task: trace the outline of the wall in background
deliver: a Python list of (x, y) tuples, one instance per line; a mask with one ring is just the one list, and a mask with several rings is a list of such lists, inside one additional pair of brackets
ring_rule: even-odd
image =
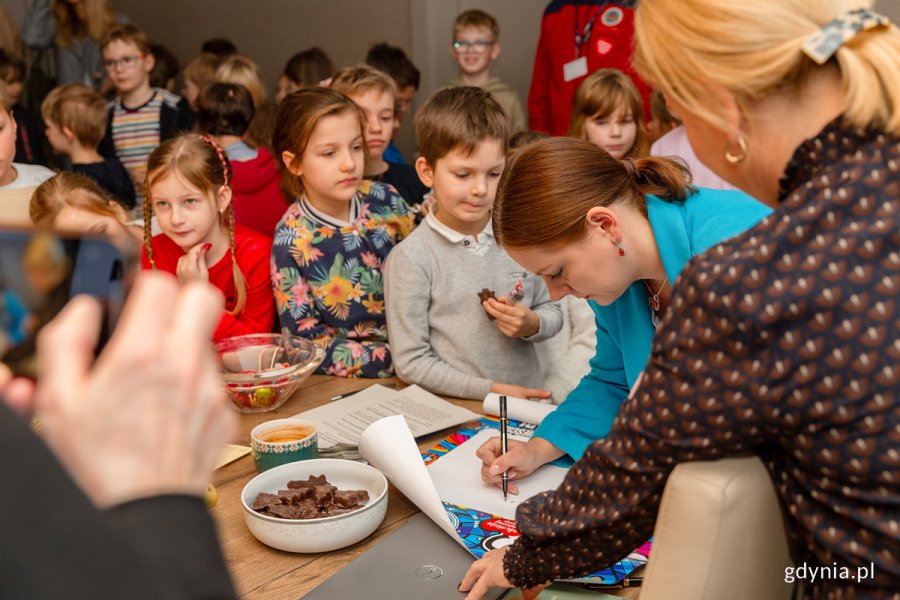
[[(116, 9), (147, 31), (152, 40), (164, 43), (184, 62), (199, 52), (201, 42), (214, 36), (224, 36), (233, 40), (241, 50), (259, 63), (269, 88), (273, 93), (276, 79), (288, 57), (299, 50), (318, 45), (326, 50), (339, 67), (361, 62), (369, 45), (382, 41), (404, 48), (422, 72), (422, 84), (413, 109), (420, 105), (428, 95), (455, 76), (456, 68), (450, 53), (453, 20), (458, 13), (469, 8), (480, 8), (497, 17), (500, 27), (501, 55), (495, 66), (495, 75), (515, 88), (526, 102), (542, 12), (548, 0), (317, 0), (153, 0), (109, 0)], [(399, 145), (408, 156), (413, 156), (415, 146), (411, 118), (407, 117), (400, 132)], [(900, 0), (877, 0), (874, 7), (900, 25)], [(15, 23), (20, 23), (31, 0), (2, 0)]]
[(457, 76), (457, 67), (451, 52), (453, 21), (460, 12), (477, 7), (493, 16), (499, 21), (501, 53), (492, 70), (492, 74), (517, 90), (524, 105), (530, 84), (533, 61), (540, 31), (540, 20), (548, 0), (411, 0), (412, 24), (412, 47), (414, 58), (423, 73), (423, 90), (433, 91)]

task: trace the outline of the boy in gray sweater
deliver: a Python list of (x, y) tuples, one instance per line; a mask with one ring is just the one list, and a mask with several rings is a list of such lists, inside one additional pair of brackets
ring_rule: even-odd
[(541, 373), (533, 343), (555, 335), (563, 324), (560, 307), (550, 300), (542, 279), (521, 269), (494, 241), (490, 223), (492, 205), (507, 152), (507, 125), (503, 110), (489, 93), (474, 87), (457, 87), (438, 91), (422, 107), (415, 120), (421, 155), (415, 165), (422, 183), (433, 189), (431, 209), (421, 225), (390, 253), (384, 269), (388, 332), (395, 370), (402, 379), (444, 395), (479, 400), (490, 392), (522, 397), (548, 398), (551, 392), (540, 389)]

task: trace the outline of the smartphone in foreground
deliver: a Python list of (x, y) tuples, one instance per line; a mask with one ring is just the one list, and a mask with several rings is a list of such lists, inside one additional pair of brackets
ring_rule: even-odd
[(98, 354), (112, 332), (121, 310), (137, 266), (135, 254), (117, 248), (104, 239), (97, 237), (83, 237), (56, 233), (48, 230), (0, 229), (0, 358), (16, 375), (35, 378), (37, 374), (36, 337), (41, 328), (53, 319), (73, 296), (87, 294), (97, 299), (103, 308), (103, 325), (97, 349)]

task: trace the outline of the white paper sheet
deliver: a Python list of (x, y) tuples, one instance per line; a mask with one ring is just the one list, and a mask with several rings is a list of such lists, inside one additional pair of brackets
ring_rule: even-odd
[[(507, 396), (507, 412), (509, 418), (531, 424), (539, 425), (545, 417), (556, 409), (556, 405), (551, 403), (545, 403), (517, 397)], [(483, 405), (484, 414), (499, 416), (499, 395), (494, 393), (490, 393), (484, 398)]]
[[(428, 473), (434, 483), (438, 497), (445, 502), (472, 508), (509, 519), (514, 520), (516, 509), (521, 502), (539, 493), (557, 488), (565, 477), (567, 469), (552, 465), (544, 465), (522, 480), (515, 482), (520, 492), (516, 495), (510, 494), (505, 502), (500, 488), (484, 482), (481, 477), (481, 469), (482, 461), (474, 454), (482, 444), (493, 437), (499, 437), (499, 431), (494, 429), (484, 429), (452, 451), (442, 456), (427, 467)], [(510, 436), (512, 440), (527, 441), (526, 437)]]
[(403, 415), (413, 436), (417, 437), (478, 419), (479, 415), (467, 409), (454, 405), (415, 385), (398, 391), (376, 384), (353, 395), (298, 414), (293, 416), (313, 422), (317, 428), (319, 447), (327, 447), (340, 443), (357, 444), (364, 430), (379, 419), (393, 415)]
[(450, 536), (463, 545), (451, 523), (432, 482), (419, 450), (404, 418), (398, 415), (383, 418), (369, 426), (363, 433), (359, 441), (360, 454), (371, 464), (378, 469), (417, 507), (426, 514)]

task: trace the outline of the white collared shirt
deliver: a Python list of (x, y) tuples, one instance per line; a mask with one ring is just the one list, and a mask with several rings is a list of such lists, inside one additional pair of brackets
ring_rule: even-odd
[(461, 233), (451, 228), (442, 222), (435, 216), (433, 211), (429, 211), (425, 218), (425, 222), (436, 232), (452, 243), (461, 245), (467, 250), (473, 251), (479, 256), (484, 256), (494, 243), (494, 238), (490, 219), (480, 233), (474, 236)]

